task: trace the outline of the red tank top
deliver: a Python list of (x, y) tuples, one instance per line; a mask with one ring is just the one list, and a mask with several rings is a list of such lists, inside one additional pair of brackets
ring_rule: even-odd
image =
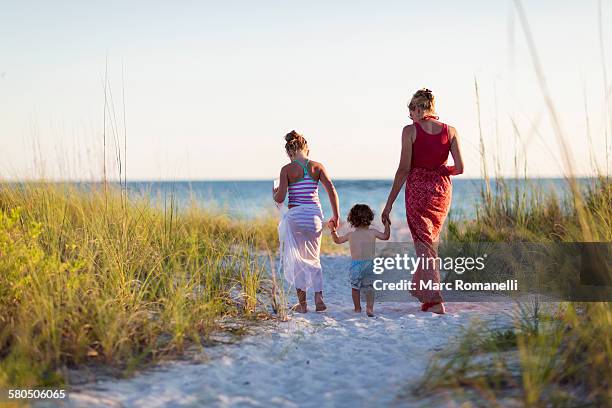
[(416, 129), (416, 139), (412, 146), (411, 168), (419, 168), (435, 169), (446, 164), (450, 150), (450, 140), (448, 132), (448, 126), (441, 122), (442, 130), (436, 134), (432, 134), (428, 133), (420, 126), (418, 122), (413, 122)]

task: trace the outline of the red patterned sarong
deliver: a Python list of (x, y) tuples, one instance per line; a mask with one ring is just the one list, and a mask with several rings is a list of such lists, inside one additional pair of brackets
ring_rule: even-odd
[(444, 165), (432, 170), (418, 167), (411, 170), (407, 179), (405, 193), (407, 221), (414, 243), (417, 256), (423, 258), (412, 279), (417, 289), (410, 293), (423, 303), (434, 303), (443, 302), (439, 290), (420, 289), (420, 282), (431, 281), (435, 283), (440, 283), (439, 263), (435, 261), (425, 262), (427, 258), (436, 259), (439, 236), (450, 207), (452, 192), (452, 187), (449, 170)]

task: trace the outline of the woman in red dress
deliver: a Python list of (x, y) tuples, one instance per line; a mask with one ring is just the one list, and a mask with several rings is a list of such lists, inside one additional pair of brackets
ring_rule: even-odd
[[(437, 258), (437, 249), (440, 232), (450, 207), (452, 192), (451, 175), (460, 175), (463, 171), (463, 164), (460, 151), (458, 134), (455, 128), (439, 121), (435, 113), (434, 97), (430, 89), (421, 89), (414, 94), (408, 106), (413, 124), (405, 126), (402, 133), (402, 145), (400, 161), (387, 202), (382, 214), (383, 222), (388, 220), (393, 205), (405, 181), (406, 183), (405, 196), (407, 221), (414, 243), (417, 256), (424, 258), (412, 278), (416, 288), (411, 293), (422, 303), (421, 310), (442, 314), (446, 311), (439, 290), (421, 289), (421, 282), (432, 281), (437, 284), (441, 281), (437, 262), (422, 262), (428, 258), (433, 259)], [(453, 156), (454, 166), (446, 166), (449, 153)]]

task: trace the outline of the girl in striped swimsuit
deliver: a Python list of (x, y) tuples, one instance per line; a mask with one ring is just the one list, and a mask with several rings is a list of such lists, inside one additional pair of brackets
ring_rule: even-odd
[(294, 130), (285, 136), (285, 150), (291, 161), (281, 169), (278, 188), (273, 189), (273, 197), (276, 202), (283, 203), (288, 192), (288, 211), (284, 213), (279, 224), (280, 253), (281, 267), (288, 282), (296, 288), (299, 303), (294, 306), (294, 310), (301, 313), (307, 313), (306, 291), (311, 288), (314, 292), (314, 298), (316, 311), (324, 311), (326, 306), (323, 300), (323, 280), (320, 262), (320, 245), (323, 226), (323, 216), (318, 195), (318, 185), (320, 180), (328, 194), (333, 214), (328, 225), (337, 227), (339, 218), (339, 204), (336, 190), (323, 165), (308, 159), (309, 151), (306, 140)]

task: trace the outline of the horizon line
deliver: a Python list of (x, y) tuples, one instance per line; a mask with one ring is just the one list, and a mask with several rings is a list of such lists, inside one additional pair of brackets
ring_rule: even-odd
[[(217, 179), (210, 178), (192, 179), (135, 179), (127, 179), (127, 183), (147, 183), (170, 182), (186, 183), (195, 182), (272, 182), (275, 178), (239, 178)], [(104, 179), (46, 179), (42, 178), (38, 179), (28, 178), (23, 179), (0, 179), (0, 183), (105, 183)], [(569, 178), (563, 175), (558, 175), (554, 176), (535, 176), (527, 177), (505, 176), (488, 176), (489, 181), (495, 181), (496, 179), (513, 180), (526, 180), (565, 179)], [(393, 181), (393, 177), (387, 178), (346, 178), (338, 177), (331, 181)], [(595, 179), (601, 177), (600, 175), (577, 175), (570, 178), (579, 179)], [(482, 177), (465, 176), (467, 177), (460, 177), (459, 180), (486, 180)], [(126, 181), (117, 179), (109, 179), (105, 182), (115, 184), (122, 184)], [(454, 175), (453, 179), (458, 177)]]

